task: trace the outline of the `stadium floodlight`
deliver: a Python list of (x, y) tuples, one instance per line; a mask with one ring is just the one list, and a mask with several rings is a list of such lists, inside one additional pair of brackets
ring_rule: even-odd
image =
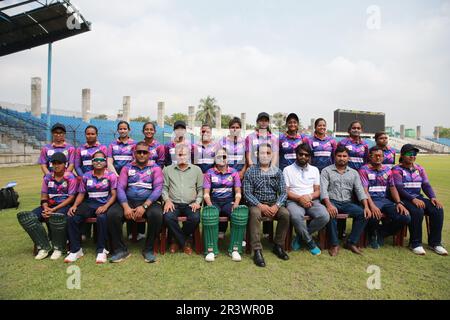
[(52, 43), (72, 36), (86, 32), (91, 30), (91, 23), (86, 20), (80, 13), (78, 9), (68, 0), (18, 0), (1, 0), (0, 5), (0, 57), (42, 45), (48, 44), (48, 66), (47, 89), (47, 140), (50, 140), (51, 95)]

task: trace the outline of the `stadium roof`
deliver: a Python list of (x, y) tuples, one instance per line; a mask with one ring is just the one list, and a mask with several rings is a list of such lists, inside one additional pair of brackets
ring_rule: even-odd
[(85, 32), (90, 31), (91, 25), (68, 0), (54, 0), (50, 1), (36, 0), (21, 1), (13, 0), (0, 0), (0, 56), (10, 54), (45, 44), (47, 44)]

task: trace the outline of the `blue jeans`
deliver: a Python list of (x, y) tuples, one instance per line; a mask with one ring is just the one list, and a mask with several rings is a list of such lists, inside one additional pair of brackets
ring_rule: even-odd
[(411, 220), (410, 216), (401, 214), (397, 212), (396, 205), (390, 200), (386, 198), (371, 198), (375, 204), (387, 218), (382, 221), (381, 228), (379, 225), (379, 220), (372, 218), (368, 221), (367, 227), (370, 235), (377, 233), (378, 236), (383, 238), (392, 235), (396, 234), (403, 226), (409, 224)]
[[(359, 205), (355, 203), (351, 202), (342, 202), (330, 200), (333, 205), (337, 208), (340, 213), (345, 213), (349, 215), (349, 217), (353, 218), (353, 223), (351, 232), (347, 240), (348, 243), (353, 245), (357, 243), (367, 223), (367, 221), (364, 216), (364, 212), (363, 208)], [(327, 226), (331, 246), (336, 246), (339, 244), (337, 226), (337, 219), (329, 217), (331, 218)]]

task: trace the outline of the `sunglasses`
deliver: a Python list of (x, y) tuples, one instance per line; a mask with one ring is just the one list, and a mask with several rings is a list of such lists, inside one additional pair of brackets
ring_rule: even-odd
[(214, 158), (219, 159), (227, 159), (227, 156), (225, 155), (221, 155), (223, 156), (217, 156)]
[(418, 153), (414, 151), (410, 151), (405, 153), (404, 152), (404, 156), (416, 156), (417, 154)]
[(147, 150), (138, 150), (137, 149), (136, 154), (147, 154), (150, 152)]
[(104, 162), (107, 160), (104, 158), (96, 158), (92, 159), (92, 162)]

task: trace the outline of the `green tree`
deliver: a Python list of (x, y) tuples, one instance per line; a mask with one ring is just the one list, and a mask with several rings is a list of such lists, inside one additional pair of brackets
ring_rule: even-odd
[(279, 112), (278, 112), (272, 115), (272, 123), (275, 129), (276, 129), (283, 132), (286, 131), (286, 122), (287, 114)]
[(97, 116), (92, 119), (107, 120), (108, 118), (109, 117), (105, 114), (101, 114)]
[(228, 127), (228, 125), (230, 121), (233, 117), (233, 115), (225, 114), (221, 116), (221, 126), (223, 129), (227, 129)]
[(138, 116), (138, 117), (130, 119), (131, 121), (142, 122), (148, 122), (150, 121), (150, 117), (146, 116), (148, 117), (142, 116)]
[(200, 104), (198, 106), (198, 110), (199, 110), (196, 115), (196, 120), (204, 124), (208, 124), (213, 127), (215, 127), (215, 115), (220, 109), (220, 108), (217, 104), (216, 105), (217, 101), (215, 98), (208, 95), (206, 98), (200, 100)]
[(172, 125), (177, 121), (183, 121), (187, 123), (188, 119), (188, 117), (186, 114), (180, 113), (175, 113), (170, 116), (170, 117), (166, 115), (164, 118), (164, 120), (165, 124)]
[(440, 127), (439, 130), (439, 137), (442, 138), (450, 138), (450, 128), (446, 128)]

